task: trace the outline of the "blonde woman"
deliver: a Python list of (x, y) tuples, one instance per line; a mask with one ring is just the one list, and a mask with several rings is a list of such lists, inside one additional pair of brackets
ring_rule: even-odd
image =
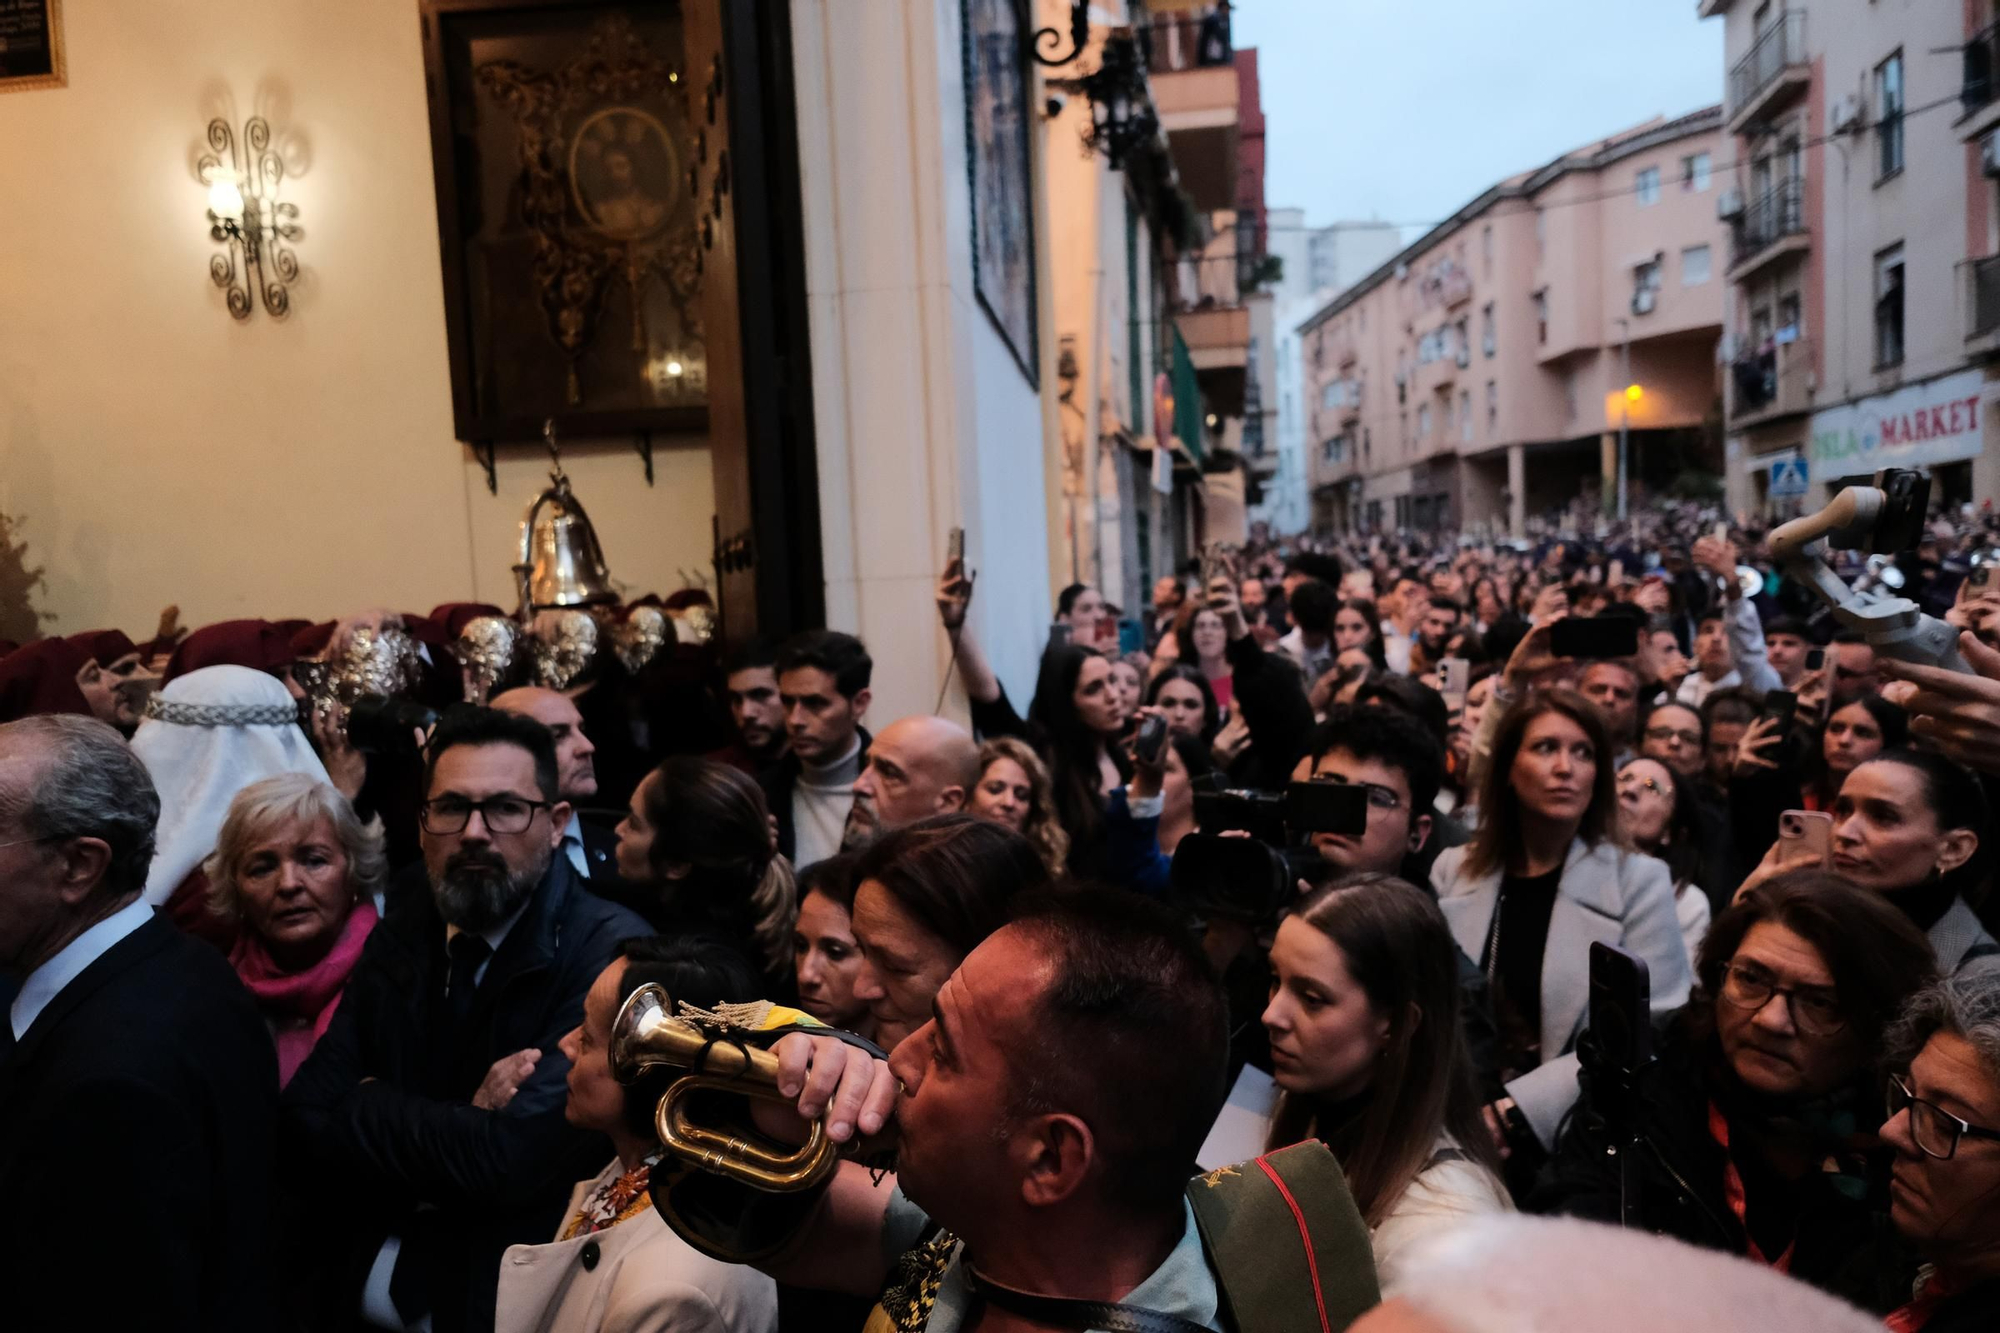
[(1012, 737), (996, 737), (985, 742), (980, 749), (980, 777), (968, 805), (968, 812), (1004, 825), (1027, 838), (1054, 875), (1062, 875), (1069, 849), (1069, 837), (1056, 816), (1050, 774), (1037, 753), (1025, 741)]
[(267, 1019), (277, 1049), (281, 1087), (287, 1083), (329, 1025), (367, 937), (377, 921), (386, 865), (380, 821), (360, 822), (346, 798), (328, 782), (303, 773), (284, 773), (249, 784), (234, 796), (224, 818), (215, 849), (204, 865), (209, 912), (237, 928), (229, 959)]

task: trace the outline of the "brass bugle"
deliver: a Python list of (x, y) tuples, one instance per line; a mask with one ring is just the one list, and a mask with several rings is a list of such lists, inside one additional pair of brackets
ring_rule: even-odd
[(626, 1085), (656, 1066), (699, 1070), (676, 1079), (662, 1096), (655, 1113), (655, 1129), (665, 1152), (691, 1167), (732, 1179), (761, 1191), (783, 1193), (808, 1190), (823, 1180), (836, 1164), (838, 1150), (816, 1121), (805, 1144), (793, 1148), (742, 1134), (724, 1133), (695, 1123), (688, 1114), (688, 1097), (707, 1089), (790, 1105), (793, 1101), (778, 1091), (778, 1060), (768, 1051), (716, 1038), (695, 1023), (675, 1016), (669, 994), (656, 983), (640, 987), (625, 1001), (614, 1024), (609, 1054), (613, 1076)]

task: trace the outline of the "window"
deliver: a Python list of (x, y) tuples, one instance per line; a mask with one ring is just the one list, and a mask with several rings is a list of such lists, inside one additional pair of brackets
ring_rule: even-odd
[(1699, 153), (1681, 158), (1682, 178), (1682, 188), (1687, 191), (1702, 192), (1709, 189), (1711, 174), (1711, 156), (1707, 153)]
[(1444, 433), (1449, 436), (1453, 428), (1455, 419), (1454, 414), (1453, 399), (1448, 389), (1439, 393), (1440, 402), (1439, 411)]
[(1778, 301), (1774, 336), (1788, 342), (1798, 339), (1801, 313), (1800, 296), (1795, 292), (1782, 295)]
[(1461, 318), (1454, 327), (1456, 365), (1461, 368), (1469, 367), (1470, 359), (1469, 321)]
[(1360, 334), (1365, 334), (1367, 329), (1366, 306), (1364, 305), (1357, 311), (1357, 332)]
[(1904, 354), (1904, 270), (1903, 247), (1899, 243), (1878, 254), (1875, 261), (1875, 361), (1878, 368), (1901, 364)]
[(1538, 210), (1535, 219), (1535, 233), (1538, 257), (1544, 256), (1546, 252), (1546, 214)]
[(1496, 338), (1495, 311), (1493, 303), (1488, 303), (1482, 310), (1482, 343), (1483, 355), (1490, 359), (1496, 355)]
[(1323, 386), (1321, 396), (1321, 409), (1332, 409), (1340, 405), (1338, 398), (1342, 388), (1342, 381), (1331, 381)]
[(1417, 430), (1420, 438), (1428, 438), (1431, 432), (1431, 412), (1429, 403), (1419, 404), (1417, 423)]
[(1657, 292), (1662, 286), (1662, 263), (1658, 258), (1635, 266), (1635, 288), (1639, 290)]
[(1876, 132), (1879, 150), (1878, 179), (1885, 178), (1901, 170), (1903, 166), (1903, 132), (1904, 98), (1902, 55), (1900, 51), (1892, 55), (1876, 68), (1875, 85), (1877, 112)]
[(1572, 421), (1576, 420), (1578, 407), (1577, 400), (1577, 387), (1573, 376), (1565, 379), (1564, 394), (1566, 420)]
[(1712, 266), (1711, 250), (1707, 244), (1684, 247), (1681, 253), (1682, 283), (1684, 287), (1698, 286), (1707, 282), (1711, 278)]
[(1545, 290), (1533, 294), (1534, 311), (1538, 326), (1538, 343), (1544, 345), (1548, 342), (1548, 333), (1549, 315), (1547, 294)]
[(1489, 380), (1486, 384), (1486, 400), (1487, 428), (1489, 436), (1497, 432), (1497, 416), (1498, 412), (1497, 397), (1497, 381)]
[(1460, 437), (1463, 442), (1470, 443), (1473, 438), (1473, 416), (1470, 389), (1461, 391), (1459, 399), (1459, 415)]
[(1635, 192), (1639, 206), (1648, 206), (1658, 203), (1660, 195), (1660, 173), (1658, 167), (1650, 167), (1639, 171), (1636, 176)]
[(1364, 427), (1362, 439), (1362, 455), (1364, 460), (1372, 456), (1372, 436), (1370, 431)]

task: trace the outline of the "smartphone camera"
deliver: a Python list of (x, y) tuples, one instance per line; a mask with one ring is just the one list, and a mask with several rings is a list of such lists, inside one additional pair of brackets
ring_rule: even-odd
[(1164, 718), (1154, 715), (1149, 715), (1142, 719), (1134, 737), (1134, 753), (1138, 761), (1150, 768), (1156, 767), (1161, 763), (1169, 738), (1168, 726)]
[(1891, 555), (1915, 548), (1921, 540), (1931, 484), (1927, 475), (1913, 469), (1884, 469), (1876, 474), (1874, 485), (1884, 493), (1885, 502), (1863, 549), (1870, 553)]

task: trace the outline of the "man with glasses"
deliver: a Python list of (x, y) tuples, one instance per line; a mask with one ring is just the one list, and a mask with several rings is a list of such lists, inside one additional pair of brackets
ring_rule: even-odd
[(1640, 755), (1659, 761), (1679, 776), (1691, 782), (1698, 781), (1703, 771), (1705, 759), (1702, 717), (1694, 707), (1676, 702), (1663, 702), (1654, 706), (1644, 716), (1639, 725)]
[[(1313, 754), (1300, 777), (1315, 782), (1365, 786), (1368, 791), (1367, 828), (1359, 834), (1311, 833), (1309, 842), (1320, 857), (1345, 873), (1404, 874), (1406, 863), (1421, 858), (1433, 828), (1433, 805), (1442, 779), (1443, 755), (1440, 747), (1420, 723), (1392, 709), (1336, 705), (1314, 737)], [(1428, 882), (1419, 875), (1410, 882)]]
[(1897, 1152), (1891, 1176), (1891, 1221), (1929, 1267), (1909, 1303), (1891, 1315), (1890, 1328), (1906, 1332), (1956, 1333), (2000, 1327), (2000, 972), (1975, 971), (1948, 977), (1916, 995), (1891, 1037), (1890, 1065), (1901, 1072), (1891, 1078), (1887, 1120), (1880, 1135)]
[(565, 1123), (568, 1068), (558, 1041), (580, 1022), (585, 994), (625, 939), (648, 932), (638, 915), (584, 891), (569, 860), (558, 853), (571, 811), (560, 792), (556, 745), (548, 728), (531, 718), (486, 708), (452, 710), (432, 734), (420, 820), (426, 888), (394, 895), (351, 978), (332, 1024), (284, 1094), (282, 1126), (286, 1176), (311, 1192), (311, 1211), (327, 1228), (321, 1243), (298, 1249), (329, 1267), (316, 1276), (329, 1308), (350, 1309), (375, 1328), (492, 1329), (498, 1263), (508, 1244), (546, 1241), (554, 1232), (570, 1186), (598, 1163), (602, 1145)]

